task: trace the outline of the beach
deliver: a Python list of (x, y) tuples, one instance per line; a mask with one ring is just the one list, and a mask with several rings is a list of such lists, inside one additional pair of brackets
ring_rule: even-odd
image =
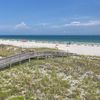
[(74, 44), (62, 43), (49, 42), (35, 41), (30, 41), (26, 40), (28, 41), (24, 40), (8, 40), (0, 39), (0, 44), (6, 45), (10, 45), (24, 48), (53, 48), (67, 52), (72, 53), (74, 53), (82, 55), (96, 56), (100, 56), (100, 45), (94, 44), (85, 44), (87, 43), (83, 44), (79, 43), (81, 44), (73, 43)]

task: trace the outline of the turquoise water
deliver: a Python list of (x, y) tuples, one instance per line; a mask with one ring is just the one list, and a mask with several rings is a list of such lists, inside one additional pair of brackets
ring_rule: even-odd
[(68, 36), (66, 35), (26, 35), (28, 36), (22, 35), (3, 35), (5, 36), (0, 36), (0, 39), (11, 39), (20, 40), (25, 39), (23, 40), (37, 41), (42, 41), (55, 42), (59, 42), (64, 43), (68, 42), (77, 43), (77, 42), (82, 43), (100, 43), (100, 35), (96, 36), (98, 35), (94, 36), (84, 35), (85, 36), (79, 35), (75, 35), (77, 36), (73, 35), (74, 36), (69, 35)]

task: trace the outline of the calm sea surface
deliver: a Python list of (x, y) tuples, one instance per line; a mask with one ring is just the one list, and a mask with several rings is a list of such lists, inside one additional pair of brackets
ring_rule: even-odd
[(77, 36), (73, 35), (74, 36), (66, 35), (2, 35), (1, 37), (0, 35), (0, 39), (6, 39), (19, 40), (23, 40), (21, 39), (32, 41), (42, 41), (55, 42), (59, 42), (64, 43), (68, 42), (77, 43), (100, 43), (100, 35), (96, 36), (98, 35), (94, 36), (84, 35), (85, 36), (80, 35), (82, 36), (76, 35)]

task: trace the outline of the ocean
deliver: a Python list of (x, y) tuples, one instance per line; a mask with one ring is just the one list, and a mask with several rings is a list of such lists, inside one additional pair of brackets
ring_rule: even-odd
[(0, 39), (5, 39), (9, 40), (7, 39), (18, 40), (22, 40), (25, 39), (23, 40), (36, 41), (41, 41), (54, 42), (67, 43), (65, 42), (76, 43), (100, 43), (100, 35), (2, 35), (1, 34)]

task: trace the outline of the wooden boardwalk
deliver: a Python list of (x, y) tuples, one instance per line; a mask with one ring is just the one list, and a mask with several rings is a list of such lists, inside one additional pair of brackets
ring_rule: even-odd
[(64, 52), (25, 52), (18, 54), (8, 57), (1, 59), (0, 60), (0, 69), (2, 69), (6, 67), (11, 66), (11, 65), (22, 61), (29, 60), (29, 62), (31, 58), (42, 58), (55, 57), (64, 57), (68, 55), (68, 53)]

